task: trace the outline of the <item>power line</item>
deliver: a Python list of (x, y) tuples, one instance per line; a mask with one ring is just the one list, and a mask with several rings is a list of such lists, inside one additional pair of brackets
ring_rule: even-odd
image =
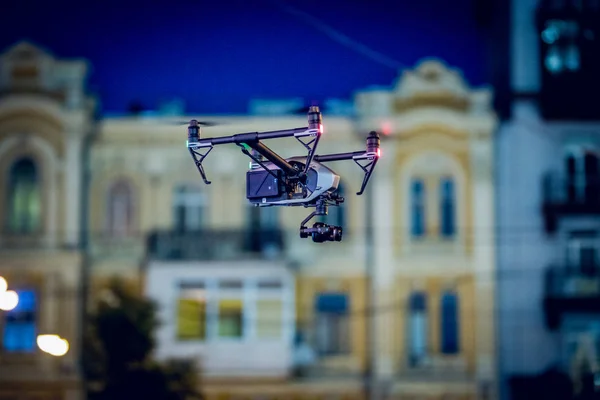
[(323, 33), (332, 40), (355, 52), (360, 54), (369, 59), (396, 71), (406, 67), (404, 64), (353, 39), (347, 35), (337, 30), (324, 22), (309, 14), (294, 7), (283, 4), (278, 0), (271, 0), (269, 1), (282, 10)]

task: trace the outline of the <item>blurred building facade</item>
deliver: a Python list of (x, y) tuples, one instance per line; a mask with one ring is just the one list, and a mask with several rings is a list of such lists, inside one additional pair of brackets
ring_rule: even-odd
[(412, 71), (404, 71), (392, 91), (376, 89), (356, 95), (359, 123), (363, 130), (370, 126), (381, 126), (385, 135), (382, 148), (383, 156), (372, 190), (375, 212), (375, 261), (373, 275), (375, 306), (380, 310), (375, 317), (376, 353), (375, 368), (380, 381), (386, 382), (391, 398), (495, 398), (495, 273), (494, 218), (493, 139), (497, 119), (491, 107), (491, 90), (469, 88), (458, 72), (434, 61), (425, 61)]
[[(495, 283), (493, 140), (496, 124), (489, 89), (471, 89), (457, 71), (431, 59), (402, 74), (393, 87), (358, 92), (353, 104), (337, 101), (323, 109), (325, 132), (317, 153), (363, 150), (367, 131), (382, 131), (382, 157), (369, 188), (370, 196), (355, 196), (363, 177), (360, 168), (349, 161), (331, 165), (343, 178), (340, 190), (347, 201), (325, 218), (345, 228), (343, 242), (319, 245), (298, 236), (299, 223), (309, 214), (305, 208), (259, 209), (245, 204), (245, 173), (249, 160), (235, 146), (214, 148), (204, 165), (212, 185), (204, 186), (184, 146), (186, 126), (168, 125), (178, 110), (156, 115), (132, 115), (94, 120), (94, 99), (85, 95), (85, 63), (59, 61), (25, 42), (5, 52), (2, 68), (4, 93), (0, 105), (0, 151), (7, 152), (0, 159), (4, 169), (6, 193), (26, 199), (13, 204), (2, 220), (19, 232), (19, 251), (11, 235), (3, 233), (0, 272), (27, 298), (30, 289), (35, 301), (22, 317), (7, 314), (2, 320), (2, 366), (12, 360), (55, 379), (65, 400), (77, 384), (78, 293), (85, 292), (80, 273), (85, 272), (93, 294), (113, 274), (124, 277), (159, 304), (162, 326), (157, 335), (159, 357), (194, 357), (201, 361), (205, 393), (212, 399), (248, 395), (287, 398), (338, 396), (350, 399), (362, 398), (365, 369), (370, 366), (377, 386), (391, 398), (459, 399), (496, 398), (494, 301)], [(217, 124), (203, 129), (209, 136), (306, 126), (306, 114), (293, 113), (297, 103), (271, 105), (256, 103), (252, 114), (240, 116), (200, 118)], [(42, 357), (31, 342), (11, 345), (10, 319), (29, 321), (30, 336), (53, 329), (74, 344), (68, 357), (59, 361)], [(285, 156), (301, 154), (306, 150), (293, 139), (269, 142), (269, 147)], [(371, 206), (374, 246), (368, 250), (366, 208)], [(55, 99), (53, 91), (65, 88), (64, 100)], [(39, 389), (39, 373), (28, 387)], [(49, 66), (46, 73), (30, 66)], [(90, 137), (89, 155), (86, 151), (86, 137)], [(59, 303), (71, 293), (68, 304)]]
[[(600, 84), (598, 76), (600, 41), (600, 4), (589, 1), (529, 1), (512, 1), (511, 60), (512, 115), (502, 126), (498, 134), (498, 181), (499, 313), (500, 337), (499, 348), (503, 399), (546, 398), (567, 398), (593, 394), (593, 374), (598, 372), (600, 342), (599, 308), (600, 291), (598, 203), (598, 151), (600, 127), (600, 116), (595, 98)], [(562, 389), (556, 374), (562, 374), (565, 382)]]
[[(0, 193), (0, 216), (2, 227), (0, 234), (0, 273), (19, 294), (20, 300), (15, 310), (1, 313), (0, 398), (30, 398), (37, 393), (45, 399), (78, 399), (81, 393), (78, 363), (79, 332), (80, 280), (84, 258), (80, 245), (82, 193), (81, 177), (83, 148), (88, 136), (92, 134), (95, 100), (84, 92), (88, 66), (84, 62), (56, 60), (46, 52), (27, 43), (20, 43), (4, 52), (0, 59)], [(57, 334), (70, 341), (71, 351), (63, 358), (56, 358), (37, 350), (37, 334)]]

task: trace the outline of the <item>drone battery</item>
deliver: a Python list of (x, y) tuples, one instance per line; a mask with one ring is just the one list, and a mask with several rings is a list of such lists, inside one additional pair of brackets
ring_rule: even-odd
[(247, 171), (247, 196), (246, 194), (247, 199), (279, 197), (282, 193), (281, 189), (282, 175), (282, 171), (278, 169), (271, 170), (277, 177), (277, 178), (267, 171), (263, 169), (259, 169), (255, 170)]

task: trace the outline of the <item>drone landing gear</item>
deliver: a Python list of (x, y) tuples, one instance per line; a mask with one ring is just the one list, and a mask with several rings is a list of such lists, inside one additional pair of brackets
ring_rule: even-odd
[(306, 225), (313, 217), (328, 214), (328, 201), (334, 201), (338, 205), (345, 200), (341, 197), (337, 196), (330, 199), (322, 197), (317, 200), (316, 209), (306, 218), (302, 222), (300, 228), (300, 237), (305, 238), (312, 237), (313, 242), (320, 243), (331, 241), (336, 241), (338, 242), (342, 240), (343, 231), (342, 227), (326, 224), (322, 222), (315, 222), (311, 228), (306, 227)]
[(201, 153), (198, 151), (190, 147), (189, 151), (191, 155), (194, 160), (196, 166), (201, 175), (202, 178), (205, 184), (211, 184), (211, 181), (207, 180), (207, 179), (202, 163), (207, 156), (213, 148), (212, 146), (206, 148), (208, 148), (205, 153)]

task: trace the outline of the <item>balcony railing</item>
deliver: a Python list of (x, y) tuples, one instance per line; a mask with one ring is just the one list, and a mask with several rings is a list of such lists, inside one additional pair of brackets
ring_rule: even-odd
[(549, 268), (546, 275), (546, 293), (548, 297), (561, 298), (573, 298), (600, 297), (600, 265), (580, 265), (576, 266), (558, 267), (554, 266)]
[(90, 238), (90, 254), (92, 258), (97, 261), (108, 260), (138, 260), (144, 256), (144, 241), (142, 235), (135, 235), (127, 237), (115, 237), (108, 235), (92, 235)]
[(571, 177), (554, 173), (550, 173), (545, 176), (544, 180), (543, 195), (544, 203), (548, 205), (568, 205), (593, 209), (600, 212), (600, 177), (596, 178), (592, 178), (578, 175)]
[(147, 256), (151, 259), (164, 261), (169, 260), (231, 260), (252, 258), (256, 259), (277, 258), (282, 256), (285, 244), (284, 231), (280, 229), (239, 230), (230, 229), (210, 229), (191, 232), (187, 231), (183, 232), (169, 230), (152, 232), (149, 236), (147, 242)]
[(568, 313), (600, 313), (600, 265), (579, 265), (577, 266), (552, 266), (547, 270), (545, 280), (545, 294), (544, 305), (547, 323), (552, 330), (560, 324), (561, 315)]
[(542, 211), (545, 219), (546, 229), (547, 232), (553, 232), (556, 230), (558, 218), (562, 215), (591, 215), (600, 214), (600, 177), (596, 179), (582, 175), (577, 175), (572, 177), (555, 173), (548, 173), (543, 180), (543, 188)]

